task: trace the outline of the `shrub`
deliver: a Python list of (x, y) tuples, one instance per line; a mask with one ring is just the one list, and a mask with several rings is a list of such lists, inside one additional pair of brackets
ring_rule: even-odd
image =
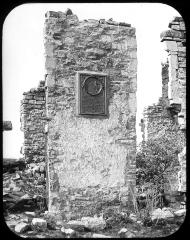
[(169, 123), (162, 127), (158, 126), (157, 133), (145, 142), (141, 144), (138, 151), (136, 159), (137, 169), (137, 185), (142, 186), (147, 183), (151, 183), (159, 188), (159, 191), (162, 192), (163, 190), (163, 184), (168, 180), (165, 178), (165, 174), (168, 169), (178, 165), (177, 155), (182, 149), (185, 143), (185, 137), (183, 133), (179, 128), (177, 124)]

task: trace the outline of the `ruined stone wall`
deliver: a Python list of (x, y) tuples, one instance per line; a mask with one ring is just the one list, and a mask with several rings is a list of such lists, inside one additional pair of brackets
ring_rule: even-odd
[(166, 63), (162, 63), (162, 70), (161, 74), (162, 78), (162, 96), (159, 100), (162, 104), (162, 105), (167, 107), (168, 106), (169, 106), (168, 90), (169, 76), (169, 65), (167, 61)]
[[(170, 30), (165, 31), (161, 33), (161, 40), (165, 45), (165, 49), (168, 53), (168, 57), (167, 60), (169, 64), (168, 73), (169, 71), (168, 92), (169, 104), (169, 108), (170, 112), (174, 114), (178, 124), (179, 124), (180, 128), (185, 134), (186, 126), (186, 33), (185, 24), (182, 17), (175, 17), (169, 24)], [(178, 191), (186, 191), (186, 154), (185, 149), (186, 151), (185, 140), (184, 142), (184, 147), (182, 151), (178, 156), (180, 167), (180, 172), (178, 168), (177, 175), (174, 185)], [(173, 172), (176, 173), (176, 171)]]
[(172, 122), (172, 119), (166, 107), (161, 100), (158, 104), (154, 104), (145, 108), (143, 114), (144, 125), (144, 129), (145, 141), (149, 140), (151, 138), (155, 137), (158, 133), (159, 129), (161, 130), (163, 125), (167, 125), (167, 124)]
[[(136, 132), (135, 128), (136, 118), (136, 85), (137, 58), (136, 53), (137, 49), (136, 42), (135, 29), (128, 24), (102, 20), (89, 20), (79, 21), (76, 15), (69, 11), (68, 13), (56, 12), (48, 12), (46, 15), (45, 27), (46, 71), (47, 75), (46, 82), (47, 89), (46, 96), (46, 106), (47, 116), (49, 120), (48, 125), (47, 145), (49, 181), (49, 211), (54, 212), (74, 213), (87, 212), (98, 204), (108, 201), (121, 200), (126, 204), (129, 192), (129, 182), (135, 187), (135, 177)], [(104, 73), (108, 74), (108, 80), (109, 84), (108, 95), (109, 100), (107, 117), (84, 117), (76, 115), (76, 77), (77, 71), (88, 71)]]
[[(163, 129), (167, 127), (168, 126), (176, 124), (175, 119), (167, 107), (168, 101), (167, 97), (165, 98), (160, 98), (158, 104), (156, 104), (146, 107), (143, 114), (143, 128), (141, 128), (145, 136), (144, 139), (145, 142), (151, 139), (154, 141), (154, 139), (156, 140), (159, 136), (163, 135)], [(164, 186), (165, 192), (177, 191), (178, 189), (178, 173), (180, 169), (180, 166), (177, 160), (177, 153), (176, 156), (171, 167), (167, 169), (165, 173), (165, 177), (166, 181), (165, 180)], [(169, 131), (170, 127), (165, 134), (170, 134)], [(164, 91), (165, 94), (165, 87), (163, 87)]]
[[(146, 124), (145, 128), (147, 133), (146, 135), (153, 131), (155, 131), (148, 126), (149, 121), (160, 119), (160, 114), (172, 119), (181, 126), (182, 129), (185, 129), (186, 123), (186, 34), (184, 22), (181, 17), (175, 17), (169, 24), (170, 31), (169, 29), (161, 33), (161, 41), (165, 46), (165, 51), (167, 51), (168, 55), (166, 62), (162, 64), (162, 96), (159, 100), (159, 103), (153, 106), (148, 106), (144, 113)], [(168, 111), (165, 110), (168, 109)]]
[(21, 129), (24, 134), (24, 143), (22, 147), (22, 153), (27, 164), (27, 168), (35, 169), (35, 173), (33, 177), (34, 187), (38, 186), (40, 190), (45, 191), (46, 185), (45, 177), (46, 171), (46, 138), (45, 127), (46, 119), (45, 114), (46, 116), (45, 109), (45, 90), (44, 86), (45, 82), (41, 81), (38, 88), (32, 88), (30, 91), (23, 93), (23, 100), (21, 100), (21, 115), (20, 119), (21, 123)]
[(170, 123), (172, 119), (171, 115), (167, 109), (169, 105), (168, 92), (169, 72), (168, 71), (169, 65), (166, 61), (166, 63), (162, 64), (162, 70), (161, 74), (162, 80), (162, 95), (159, 99), (158, 103), (145, 107), (143, 113), (143, 117), (139, 125), (141, 128), (142, 139), (142, 143), (146, 142), (146, 141), (152, 137), (153, 137), (158, 133), (158, 129), (162, 127), (164, 123), (165, 124)]
[(168, 93), (169, 103), (173, 109), (174, 107), (180, 104), (180, 109), (175, 109), (173, 110), (177, 110), (179, 124), (185, 129), (186, 121), (186, 31), (184, 22), (182, 17), (175, 17), (169, 24), (170, 30), (165, 31), (161, 33), (161, 42), (165, 45), (165, 49), (168, 53), (167, 61), (169, 62), (169, 67), (168, 71), (169, 71)]
[[(183, 131), (186, 127), (186, 38), (184, 20), (180, 17), (175, 17), (169, 24), (170, 30), (165, 31), (161, 33), (161, 40), (162, 44), (165, 44), (165, 50), (167, 51), (168, 55), (166, 62), (162, 64), (162, 95), (157, 104), (152, 105), (145, 108), (143, 116), (143, 126), (142, 130), (145, 137), (145, 141), (153, 137), (157, 137), (159, 133), (158, 129), (160, 129), (164, 126), (168, 124), (178, 124)], [(176, 162), (176, 165), (174, 166), (166, 172), (166, 178), (168, 178), (169, 184), (166, 184), (165, 189), (169, 191), (174, 191), (178, 190), (178, 175), (180, 168), (180, 164)], [(183, 164), (183, 173), (184, 171), (184, 162)], [(182, 172), (183, 178), (184, 180), (184, 175)], [(177, 159), (177, 153), (176, 156)]]
[(141, 125), (140, 123), (143, 140), (144, 141), (146, 141), (151, 138), (157, 135), (158, 134), (158, 130), (162, 128), (162, 126), (173, 122), (174, 121), (174, 117), (170, 112), (168, 109), (169, 103), (168, 93), (169, 73), (169, 65), (167, 61), (166, 63), (162, 63), (161, 77), (162, 81), (162, 92), (157, 104), (155, 104), (145, 107), (143, 113), (143, 119), (141, 119)]

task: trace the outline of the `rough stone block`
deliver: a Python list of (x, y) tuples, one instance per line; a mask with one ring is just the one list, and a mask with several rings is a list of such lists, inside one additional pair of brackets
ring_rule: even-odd
[(165, 41), (166, 45), (166, 49), (168, 49), (170, 51), (178, 51), (177, 42), (175, 41)]
[(56, 59), (52, 57), (48, 57), (47, 55), (46, 59), (45, 66), (47, 69), (54, 69), (56, 66)]
[(184, 30), (185, 32), (186, 29), (185, 24), (182, 20), (180, 23), (180, 30)]
[(167, 38), (170, 38), (174, 40), (176, 39), (180, 39), (184, 38), (184, 33), (179, 31), (171, 30), (165, 30), (167, 31), (163, 31), (160, 35), (160, 36), (162, 40), (163, 42), (163, 40), (167, 40)]
[(53, 49), (54, 51), (54, 47), (51, 42), (45, 42), (45, 54), (46, 52), (47, 56), (52, 57), (54, 54)]
[(46, 18), (52, 18), (50, 17), (57, 18), (59, 17), (59, 13), (54, 11), (48, 11), (45, 15)]
[(47, 224), (46, 220), (39, 218), (33, 218), (31, 224), (32, 228), (35, 230), (45, 231), (47, 228)]
[(69, 24), (71, 26), (75, 25), (76, 26), (79, 22), (79, 20), (77, 16), (75, 15), (68, 15), (67, 18), (67, 24)]
[(179, 24), (173, 25), (175, 24), (171, 25), (171, 29), (179, 31), (180, 29), (181, 31), (181, 28)]
[(29, 229), (30, 225), (29, 224), (24, 222), (22, 222), (18, 223), (15, 227), (15, 232), (18, 233), (22, 233), (28, 230), (26, 229)]
[(186, 51), (186, 47), (178, 47), (178, 51), (183, 52), (185, 53)]
[(83, 217), (81, 220), (81, 221), (84, 225), (87, 228), (93, 231), (98, 231), (103, 230), (106, 226), (106, 224), (105, 220), (101, 217)]
[(58, 57), (65, 58), (67, 54), (68, 53), (64, 50), (59, 50), (57, 51), (56, 52)]

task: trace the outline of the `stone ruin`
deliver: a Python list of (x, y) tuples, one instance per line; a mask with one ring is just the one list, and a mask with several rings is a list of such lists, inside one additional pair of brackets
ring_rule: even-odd
[[(186, 31), (184, 22), (182, 17), (176, 17), (168, 24), (170, 29), (165, 31), (161, 33), (161, 42), (165, 45), (164, 49), (167, 53), (167, 58), (165, 63), (162, 63), (162, 95), (157, 104), (152, 105), (145, 108), (142, 121), (141, 119), (141, 128), (143, 139), (143, 141), (146, 141), (152, 137), (157, 133), (159, 126), (162, 126), (168, 123), (174, 124), (178, 124), (181, 130), (185, 136), (186, 124)], [(178, 164), (169, 172), (167, 172), (167, 177), (170, 183), (166, 188), (170, 191), (177, 191), (186, 192), (186, 149), (185, 144), (182, 152), (175, 156), (178, 158)]]
[[(24, 133), (23, 155), (28, 165), (36, 165), (42, 169), (40, 178), (46, 179), (46, 186), (41, 182), (38, 187), (47, 192), (48, 210), (59, 215), (80, 214), (84, 215), (97, 204), (109, 203), (109, 205), (119, 202), (126, 206), (130, 201), (130, 195), (136, 184), (136, 164), (135, 160), (136, 152), (136, 101), (137, 79), (137, 48), (135, 30), (130, 24), (101, 19), (97, 20), (90, 19), (79, 21), (77, 16), (70, 10), (64, 13), (50, 11), (46, 13), (44, 32), (45, 40), (46, 69), (45, 80), (40, 82), (38, 87), (24, 93), (24, 97), (21, 103), (21, 128)], [(161, 41), (166, 44), (166, 50), (168, 54), (168, 61), (162, 65), (162, 95), (157, 105), (150, 106), (144, 110), (144, 119), (140, 120), (145, 142), (154, 132), (149, 123), (154, 120), (156, 124), (163, 124), (175, 120), (181, 125), (181, 131), (185, 131), (186, 109), (185, 97), (186, 83), (186, 66), (185, 27), (182, 18), (177, 17), (168, 25), (171, 29), (161, 33)], [(185, 184), (185, 149), (179, 156), (182, 167), (180, 182)], [(174, 183), (178, 182), (175, 176)]]
[(45, 41), (46, 68), (45, 81), (41, 81), (38, 88), (25, 92), (21, 105), (21, 128), (24, 133), (24, 139), (23, 154), (28, 165), (35, 164), (44, 169), (40, 177), (46, 177), (46, 186), (40, 183), (38, 188), (47, 189), (48, 210), (59, 215), (64, 213), (66, 217), (70, 214), (84, 214), (99, 204), (120, 202), (124, 205), (129, 203), (131, 190), (133, 191), (136, 184), (136, 165), (135, 161), (136, 151), (136, 101), (137, 79), (137, 48), (135, 30), (130, 24), (101, 19), (97, 20), (90, 19), (79, 21), (77, 16), (70, 10), (64, 13), (50, 11), (46, 13), (45, 25), (44, 29)]

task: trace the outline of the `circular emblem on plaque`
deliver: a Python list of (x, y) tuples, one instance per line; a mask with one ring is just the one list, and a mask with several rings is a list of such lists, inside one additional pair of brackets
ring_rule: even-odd
[(100, 94), (100, 91), (101, 93), (103, 87), (101, 82), (98, 78), (94, 76), (89, 76), (91, 77), (87, 77), (84, 82), (85, 91), (89, 94), (93, 96)]

